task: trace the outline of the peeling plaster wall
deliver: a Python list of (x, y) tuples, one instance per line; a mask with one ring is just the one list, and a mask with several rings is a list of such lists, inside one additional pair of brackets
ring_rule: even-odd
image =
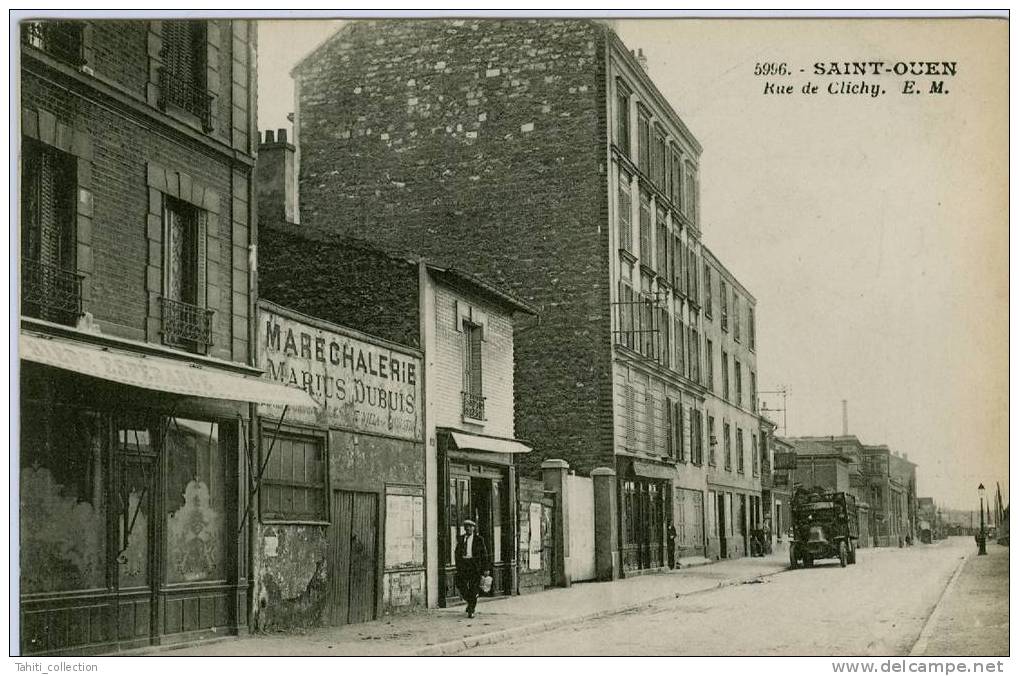
[[(262, 524), (257, 527), (256, 550), (253, 577), (255, 584), (255, 631), (271, 631), (320, 625), (326, 617), (329, 591), (327, 552), (328, 548), (327, 527), (316, 525), (289, 525)], [(275, 537), (275, 553), (271, 548)]]

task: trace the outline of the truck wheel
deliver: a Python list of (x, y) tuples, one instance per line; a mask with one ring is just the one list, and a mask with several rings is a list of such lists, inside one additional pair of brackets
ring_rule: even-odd
[(796, 549), (794, 544), (790, 544), (790, 548), (789, 552), (790, 558), (790, 568), (795, 570), (798, 566), (798, 563), (796, 553)]
[(854, 542), (851, 541), (849, 545), (849, 555), (848, 564), (854, 565), (857, 563), (856, 558), (856, 552), (857, 548)]
[(812, 556), (806, 556), (806, 554), (803, 558), (803, 566), (806, 568), (811, 568), (813, 565), (813, 560)]
[(844, 568), (847, 564), (848, 558), (848, 548), (844, 540), (839, 545), (839, 558), (840, 566)]

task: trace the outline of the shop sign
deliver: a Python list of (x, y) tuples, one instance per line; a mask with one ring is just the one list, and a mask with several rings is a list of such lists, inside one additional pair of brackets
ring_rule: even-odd
[[(258, 342), (261, 368), (265, 371), (264, 378), (290, 387), (304, 390), (317, 404), (317, 408), (291, 406), (287, 415), (304, 421), (324, 423), (329, 426), (381, 434), (415, 440), (422, 439), (421, 388), (421, 360), (417, 356), (336, 331), (320, 328), (259, 307)], [(265, 415), (278, 417), (282, 411), (282, 404), (259, 407)]]

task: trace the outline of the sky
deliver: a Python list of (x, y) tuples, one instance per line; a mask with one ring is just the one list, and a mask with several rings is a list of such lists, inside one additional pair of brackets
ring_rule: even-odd
[[(758, 378), (762, 392), (785, 386), (789, 435), (841, 434), (843, 398), (848, 402), (849, 431), (868, 444), (886, 444), (918, 464), (918, 492), (948, 506), (975, 509), (978, 483), (1008, 491), (1008, 209), (1007, 23), (999, 20), (666, 20), (615, 20), (614, 27), (629, 48), (644, 50), (651, 78), (703, 146), (700, 175), (703, 240), (757, 299)], [(259, 128), (290, 128), (285, 115), (294, 109), (290, 68), (341, 25), (325, 21), (261, 21), (259, 36)], [(891, 89), (880, 97), (825, 94), (824, 85), (843, 79), (813, 76), (815, 61), (957, 61), (957, 75), (945, 79), (947, 95), (899, 95), (902, 79), (894, 76), (845, 78)], [(764, 95), (765, 78), (753, 75), (756, 63), (784, 63), (793, 69), (789, 84), (821, 83), (820, 95)], [(769, 407), (781, 407), (781, 399), (762, 394)]]

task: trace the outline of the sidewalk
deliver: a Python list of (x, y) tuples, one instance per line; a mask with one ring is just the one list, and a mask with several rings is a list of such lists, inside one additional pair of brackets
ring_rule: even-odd
[(936, 656), (1008, 656), (1009, 649), (1009, 548), (988, 541), (986, 556), (970, 555), (957, 579), (950, 583), (928, 626), (924, 631), (914, 651), (915, 655)]
[(467, 648), (534, 633), (598, 616), (623, 612), (661, 599), (708, 591), (723, 586), (739, 584), (785, 570), (789, 564), (784, 554), (777, 553), (766, 558), (746, 558), (609, 582), (588, 582), (526, 595), (483, 600), (474, 619), (467, 619), (462, 608), (423, 610), (408, 614), (383, 618), (369, 623), (315, 629), (302, 633), (284, 633), (260, 635), (177, 649), (170, 647), (149, 653), (162, 655), (273, 656), (430, 655), (453, 654)]

